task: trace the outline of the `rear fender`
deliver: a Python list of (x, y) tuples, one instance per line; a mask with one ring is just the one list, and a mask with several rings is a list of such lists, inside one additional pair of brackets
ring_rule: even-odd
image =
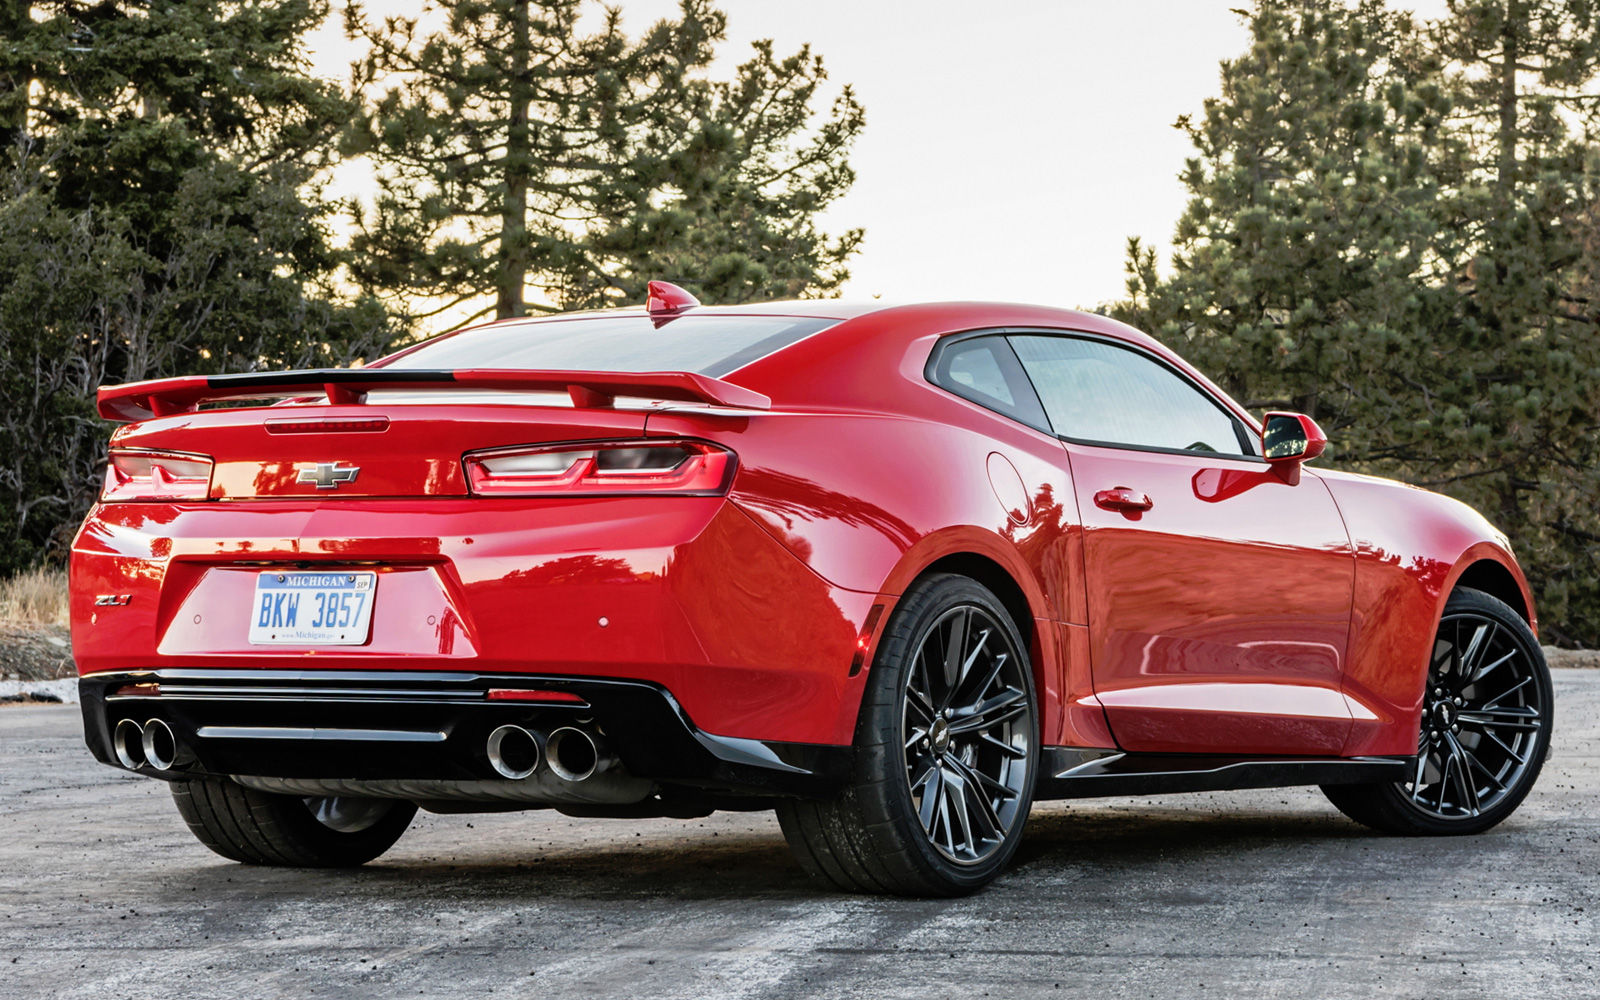
[[(1071, 627), (1058, 625), (1050, 616), (1048, 597), (1014, 545), (992, 530), (971, 526), (953, 526), (924, 536), (906, 552), (883, 585), (883, 592), (899, 597), (926, 573), (948, 571), (970, 576), (994, 590), (1004, 589), (987, 580), (993, 573), (1003, 574), (1025, 603), (1028, 621), (1019, 623), (1019, 630), (1026, 635), (1040, 709), (1040, 739), (1042, 745), (1113, 746), (1100, 704), (1094, 699), (1087, 660), (1071, 657), (1060, 632)], [(1005, 594), (996, 593), (1017, 617)], [(979, 568), (972, 568), (973, 560), (981, 561)]]

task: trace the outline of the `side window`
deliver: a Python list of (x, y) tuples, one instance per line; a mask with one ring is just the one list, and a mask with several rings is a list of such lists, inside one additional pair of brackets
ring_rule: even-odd
[(1069, 439), (1176, 451), (1181, 450), (1234, 455), (1249, 455), (1238, 421), (1201, 390), (1160, 363), (1134, 351), (1098, 341), (1060, 336), (1018, 335), (1009, 339), (1040, 397), (1055, 432)]
[(936, 351), (928, 373), (930, 381), (955, 394), (1037, 429), (1049, 431), (1049, 422), (1034, 390), (1006, 339), (998, 334), (961, 340), (941, 345)]

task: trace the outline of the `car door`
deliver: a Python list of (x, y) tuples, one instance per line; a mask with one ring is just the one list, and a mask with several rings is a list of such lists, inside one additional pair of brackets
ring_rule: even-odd
[(1119, 745), (1128, 751), (1304, 755), (1338, 753), (1351, 729), (1352, 714), (1341, 688), (1354, 576), (1352, 547), (1331, 494), (1315, 474), (1285, 477), (1261, 459), (1253, 431), (1203, 387), (1152, 353), (1110, 338), (1018, 333), (1009, 337), (1067, 454), (1084, 535), (1082, 547), (1093, 683)]

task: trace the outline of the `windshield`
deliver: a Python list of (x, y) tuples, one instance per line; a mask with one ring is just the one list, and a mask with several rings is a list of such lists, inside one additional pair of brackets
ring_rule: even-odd
[(382, 367), (411, 370), (450, 370), (484, 368), (626, 372), (687, 371), (718, 378), (838, 322), (834, 319), (773, 316), (681, 316), (657, 325), (645, 314), (500, 325), (468, 330), (432, 341)]

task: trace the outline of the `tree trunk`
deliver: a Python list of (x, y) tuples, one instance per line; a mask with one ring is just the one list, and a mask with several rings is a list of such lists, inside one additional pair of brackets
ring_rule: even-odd
[(1498, 102), (1498, 157), (1496, 182), (1497, 208), (1503, 216), (1510, 206), (1517, 172), (1518, 116), (1518, 99), (1516, 69), (1520, 53), (1519, 36), (1522, 19), (1526, 16), (1520, 0), (1507, 0), (1501, 32), (1502, 44)]
[(526, 212), (531, 160), (531, 141), (529, 110), (532, 99), (530, 76), (531, 50), (529, 0), (519, 0), (514, 9), (512, 50), (509, 54), (511, 71), (508, 91), (510, 108), (504, 171), (504, 197), (497, 282), (497, 317), (504, 318), (526, 315), (524, 294), (529, 258)]
[[(1498, 154), (1495, 183), (1495, 219), (1489, 230), (1491, 258), (1494, 262), (1496, 293), (1489, 301), (1493, 328), (1504, 338), (1518, 327), (1517, 317), (1507, 315), (1509, 270), (1505, 259), (1510, 250), (1511, 213), (1515, 197), (1519, 132), (1518, 111), (1517, 66), (1520, 56), (1520, 35), (1527, 13), (1521, 0), (1507, 0), (1501, 31), (1501, 59), (1498, 101)], [(1498, 524), (1509, 525), (1526, 523), (1521, 513), (1517, 484), (1520, 471), (1515, 465), (1506, 471), (1500, 488)], [(1495, 349), (1504, 350), (1504, 339)]]

